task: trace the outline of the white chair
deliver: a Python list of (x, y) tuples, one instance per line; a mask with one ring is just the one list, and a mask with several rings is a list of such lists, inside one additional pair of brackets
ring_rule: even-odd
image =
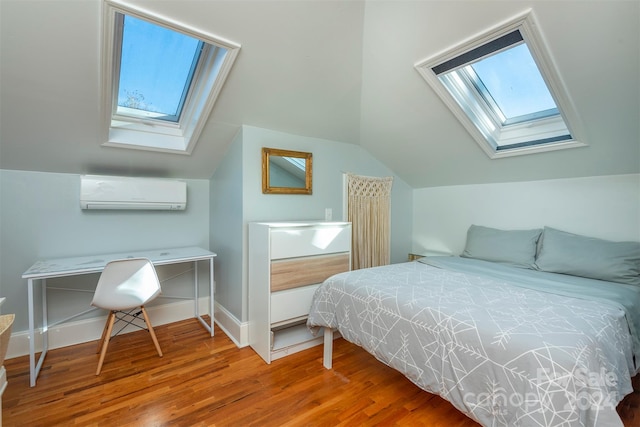
[(126, 326), (131, 325), (144, 329), (146, 328), (134, 322), (142, 315), (157, 351), (162, 358), (162, 352), (146, 311), (144, 305), (156, 298), (161, 292), (160, 284), (153, 264), (147, 258), (132, 258), (112, 261), (107, 264), (100, 276), (91, 305), (100, 308), (110, 310), (97, 350), (100, 354), (96, 375), (100, 374), (115, 321), (122, 321), (126, 323), (114, 336), (121, 332)]

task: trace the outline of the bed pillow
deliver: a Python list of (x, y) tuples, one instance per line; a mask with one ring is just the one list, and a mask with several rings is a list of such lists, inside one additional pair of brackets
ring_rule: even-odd
[(560, 273), (602, 280), (636, 285), (640, 285), (640, 242), (616, 242), (574, 234), (554, 229), (546, 226), (543, 233), (539, 252), (535, 264), (538, 269), (547, 272)]
[(461, 255), (462, 257), (478, 259), (495, 262), (508, 264), (525, 268), (534, 268), (537, 244), (539, 238), (542, 231), (541, 229), (525, 230), (502, 230), (481, 226), (471, 225), (467, 233), (467, 240), (465, 248)]

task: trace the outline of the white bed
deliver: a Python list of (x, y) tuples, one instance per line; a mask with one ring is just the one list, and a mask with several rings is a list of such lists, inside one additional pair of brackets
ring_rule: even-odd
[[(615, 406), (632, 390), (631, 377), (639, 372), (640, 342), (635, 330), (640, 330), (640, 287), (629, 284), (541, 271), (466, 257), (441, 257), (343, 273), (329, 279), (316, 291), (307, 325), (312, 329), (338, 330), (345, 339), (362, 347), (384, 363), (398, 370), (423, 389), (442, 396), (471, 418), (486, 426), (622, 426)], [(325, 366), (330, 367), (330, 339), (325, 339)], [(540, 255), (536, 240), (535, 256)]]

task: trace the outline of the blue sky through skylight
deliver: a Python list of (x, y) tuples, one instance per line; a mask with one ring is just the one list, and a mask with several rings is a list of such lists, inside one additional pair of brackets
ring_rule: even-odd
[(172, 116), (179, 116), (183, 100), (192, 78), (192, 69), (198, 57), (201, 43), (199, 40), (140, 19), (125, 15), (122, 42), (121, 64), (118, 97), (118, 105)]
[(539, 112), (550, 109), (555, 109), (556, 105), (525, 43), (519, 45), (483, 59), (473, 64), (473, 68), (507, 119)]

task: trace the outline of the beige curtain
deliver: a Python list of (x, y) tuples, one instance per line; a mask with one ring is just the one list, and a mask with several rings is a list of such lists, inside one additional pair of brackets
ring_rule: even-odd
[(353, 235), (352, 240), (352, 269), (358, 269), (390, 264), (390, 197), (393, 177), (370, 177), (347, 174), (348, 208), (348, 219), (352, 224)]

